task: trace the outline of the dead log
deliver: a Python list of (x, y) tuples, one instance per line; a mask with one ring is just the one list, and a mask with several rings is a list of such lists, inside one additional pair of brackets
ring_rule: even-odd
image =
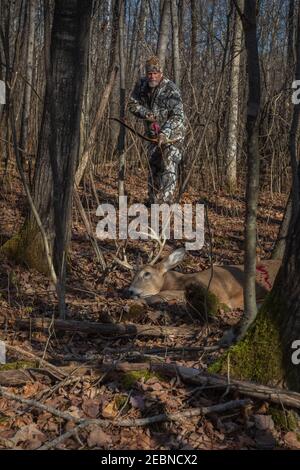
[(190, 338), (193, 337), (199, 333), (199, 329), (192, 326), (183, 326), (177, 327), (152, 325), (130, 324), (124, 324), (122, 323), (114, 324), (69, 320), (65, 320), (57, 319), (53, 321), (47, 318), (34, 318), (27, 320), (17, 319), (13, 321), (20, 329), (43, 330), (47, 330), (50, 326), (56, 330), (75, 332), (89, 334), (96, 334), (104, 336), (153, 336), (151, 337), (181, 336)]

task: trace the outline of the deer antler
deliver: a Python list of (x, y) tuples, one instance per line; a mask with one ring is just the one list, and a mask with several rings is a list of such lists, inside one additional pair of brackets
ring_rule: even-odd
[(149, 260), (149, 264), (152, 265), (154, 265), (159, 258), (160, 257), (165, 245), (167, 239), (165, 235), (163, 234), (161, 238), (150, 226), (149, 228), (151, 233), (149, 235), (153, 240), (158, 242), (159, 246), (159, 250), (155, 257), (154, 258)]
[(126, 251), (124, 247), (122, 247), (123, 256), (123, 260), (118, 257), (118, 254), (120, 250), (120, 246), (119, 245), (116, 256), (114, 254), (113, 257), (114, 261), (118, 264), (130, 270), (134, 270), (134, 268), (129, 262), (127, 258)]

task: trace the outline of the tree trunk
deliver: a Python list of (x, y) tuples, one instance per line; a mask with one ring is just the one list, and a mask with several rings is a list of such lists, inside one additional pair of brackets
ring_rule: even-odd
[(291, 73), (292, 68), (295, 62), (296, 53), (295, 48), (295, 23), (294, 19), (295, 15), (295, 0), (289, 0), (288, 24), (288, 37), (287, 58), (287, 62), (288, 72)]
[[(112, 70), (118, 61), (119, 55), (119, 39), (120, 11), (122, 2), (119, 0), (114, 0), (113, 5), (113, 12), (111, 38), (111, 45), (110, 56), (107, 79), (108, 80)], [(111, 95), (110, 100), (110, 116), (113, 117), (119, 116), (120, 112), (120, 75), (118, 75), (115, 82)], [(111, 120), (110, 127), (110, 141), (112, 154), (115, 149), (118, 142), (119, 132), (119, 124)]]
[[(300, 104), (293, 104), (293, 113), (291, 126), (290, 130), (289, 141), (289, 150), (291, 163), (292, 173), (292, 213), (291, 224), (296, 216), (299, 209), (300, 195), (299, 183), (298, 168), (298, 156), (297, 147), (298, 133), (300, 113)], [(298, 8), (297, 25), (296, 55), (295, 80), (300, 80), (300, 7)]]
[(197, 9), (197, 0), (191, 0), (191, 81), (193, 86), (195, 86), (196, 82), (197, 72), (196, 74), (197, 66)]
[(289, 227), (292, 214), (292, 202), (291, 191), (285, 208), (284, 214), (279, 230), (277, 237), (277, 238), (274, 249), (273, 249), (271, 258), (274, 259), (282, 259), (284, 255)]
[[(125, 106), (126, 84), (125, 72), (126, 68), (125, 59), (125, 30), (124, 32), (125, 21), (124, 2), (121, 2), (121, 6), (119, 20), (119, 51), (120, 73), (120, 117), (123, 121), (125, 118)], [(118, 183), (118, 187), (119, 197), (125, 195), (125, 130), (125, 126), (120, 126), (119, 132), (118, 143), (119, 168)]]
[(177, 0), (171, 0), (171, 8), (172, 30), (172, 36), (173, 48), (172, 52), (174, 81), (178, 87), (180, 85), (180, 81), (181, 71), (180, 63), (179, 40), (179, 34), (178, 13)]
[(257, 39), (256, 14), (256, 0), (245, 0), (245, 7), (244, 20), (243, 24), (245, 33), (245, 42), (247, 54), (248, 77), (249, 91), (247, 109), (247, 163), (248, 167), (247, 176), (246, 201), (245, 254), (245, 273), (244, 302), (245, 310), (243, 319), (240, 326), (240, 338), (244, 335), (248, 327), (254, 320), (257, 313), (255, 288), (256, 272), (256, 227), (257, 209), (259, 186), (259, 165), (260, 161), (258, 143), (258, 119), (260, 107), (260, 74)]
[[(298, 176), (300, 169), (296, 149), (297, 138), (299, 122), (299, 105), (293, 105), (293, 114), (289, 138), (289, 145), (291, 165), (293, 172), (292, 186), (286, 206), (282, 222), (278, 234), (274, 249), (272, 253), (272, 259), (278, 259), (283, 258), (289, 226), (292, 219), (292, 213), (296, 211), (299, 204), (300, 193), (296, 194), (297, 190), (299, 191)], [(299, 20), (300, 10), (298, 6), (297, 25), (297, 30), (295, 27), (294, 14), (295, 16), (295, 5), (294, 0), (290, 0), (289, 4), (288, 27), (288, 32), (287, 79), (289, 80), (293, 70), (294, 69), (295, 80), (299, 79), (300, 73), (300, 49)], [(298, 36), (295, 39), (295, 29)]]
[[(240, 64), (242, 44), (242, 24), (241, 19), (237, 11), (235, 11), (233, 39), (231, 53), (230, 87), (230, 91), (228, 117), (228, 133), (226, 159), (226, 184), (229, 190), (231, 191), (235, 190), (237, 183), (237, 165), (238, 149), (237, 145), (238, 141), (239, 106), (239, 88), (240, 68)], [(243, 4), (243, 0), (238, 0), (241, 11), (244, 11)]]
[(141, 0), (140, 10), (139, 15), (139, 19), (137, 25), (137, 42), (135, 45), (135, 55), (133, 72), (132, 76), (134, 77), (136, 76), (138, 69), (141, 73), (141, 49), (140, 44), (145, 40), (146, 34), (146, 26), (147, 22), (146, 22), (148, 14), (149, 14), (149, 6), (147, 0)]
[[(65, 264), (70, 236), (72, 197), (76, 162), (78, 158), (80, 126), (80, 118), (83, 87), (91, 12), (92, 0), (56, 0), (51, 39), (50, 56), (46, 57), (46, 91), (34, 179), (33, 200), (42, 222), (54, 257), (54, 264), (58, 275), (63, 285), (65, 274)], [(42, 238), (32, 213), (26, 220), (20, 232), (6, 243), (3, 247), (3, 251), (18, 261), (24, 262), (29, 266), (48, 274), (48, 266), (45, 256)]]
[(35, 29), (35, 14), (36, 4), (35, 0), (29, 0), (27, 8), (28, 8), (28, 44), (27, 49), (26, 72), (26, 78), (24, 98), (23, 111), (20, 140), (19, 146), (26, 150), (28, 149), (29, 137), (29, 123), (30, 111), (32, 88), (34, 53)]
[(161, 16), (159, 35), (156, 54), (159, 58), (162, 69), (165, 66), (167, 49), (169, 39), (170, 21), (170, 0), (164, 0)]

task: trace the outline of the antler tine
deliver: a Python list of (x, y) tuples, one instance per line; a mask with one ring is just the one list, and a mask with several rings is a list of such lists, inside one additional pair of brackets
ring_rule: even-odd
[[(126, 253), (124, 247), (122, 248), (123, 254), (123, 260), (114, 255), (113, 256), (114, 261), (118, 264), (128, 269), (133, 271), (134, 269), (134, 268), (129, 262), (127, 258)], [(119, 250), (119, 246), (117, 252), (118, 255)]]
[(148, 235), (154, 240), (157, 241), (160, 247), (158, 252), (156, 256), (149, 262), (150, 265), (154, 265), (159, 258), (163, 250), (167, 239), (165, 235), (163, 235), (162, 240), (159, 236), (153, 229), (152, 227), (149, 227), (151, 234)]
[(128, 261), (125, 255), (125, 259), (123, 260), (120, 259), (115, 256), (113, 256), (114, 261), (118, 264), (132, 271), (134, 270), (134, 268)]

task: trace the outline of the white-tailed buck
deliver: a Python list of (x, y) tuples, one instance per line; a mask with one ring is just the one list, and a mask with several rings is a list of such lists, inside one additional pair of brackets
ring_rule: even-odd
[[(171, 270), (182, 261), (185, 255), (185, 250), (182, 248), (176, 250), (156, 264), (152, 263), (143, 266), (136, 275), (128, 290), (129, 294), (132, 298), (141, 298), (151, 302), (159, 300), (182, 299), (185, 294), (186, 299), (199, 309), (199, 305), (209, 302), (211, 309), (219, 308), (222, 304), (230, 309), (243, 308), (244, 265), (214, 266), (201, 272), (190, 274), (184, 274)], [(256, 295), (257, 303), (261, 303), (272, 286), (280, 266), (281, 260), (268, 260), (257, 263), (256, 288)]]

